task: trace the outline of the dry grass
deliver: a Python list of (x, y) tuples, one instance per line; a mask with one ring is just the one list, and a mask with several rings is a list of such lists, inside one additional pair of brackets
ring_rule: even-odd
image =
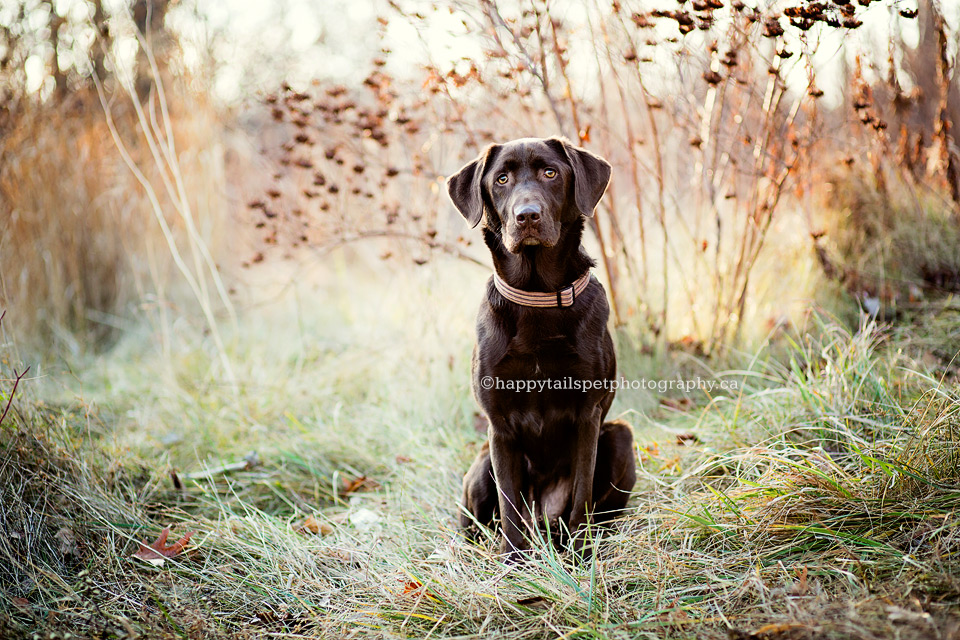
[(893, 311), (927, 293), (960, 292), (960, 254), (955, 248), (960, 245), (960, 220), (952, 208), (944, 202), (944, 194), (918, 184), (900, 180), (888, 172), (878, 174), (854, 169), (846, 171), (835, 171), (828, 183), (819, 217), (823, 219), (826, 236), (819, 244), (825, 249), (836, 275), (852, 293), (879, 296)]
[[(16, 335), (21, 348), (59, 350), (75, 354), (112, 343), (118, 329), (128, 328), (133, 318), (156, 320), (181, 300), (172, 260), (147, 196), (120, 158), (95, 96), (75, 95), (65, 104), (24, 109), (4, 134), (0, 146), (0, 307), (9, 310), (6, 329)], [(197, 97), (178, 96), (170, 106), (179, 144), (178, 159), (201, 234), (226, 261), (231, 260), (223, 250), (228, 206), (222, 143), (222, 128), (213, 109)], [(114, 116), (133, 158), (152, 184), (160, 184), (162, 169), (154, 163), (131, 115), (120, 106)], [(183, 220), (175, 213), (172, 201), (161, 192), (161, 212), (181, 242), (186, 235)]]
[[(678, 411), (623, 393), (614, 407), (637, 425), (639, 481), (630, 515), (600, 542), (595, 558), (583, 565), (540, 543), (524, 567), (507, 567), (493, 553), (493, 539), (475, 547), (459, 539), (454, 528), (459, 477), (479, 443), (467, 387), (473, 299), (485, 274), (448, 268), (394, 274), (376, 286), (343, 278), (314, 293), (302, 284), (284, 305), (246, 316), (232, 358), (238, 363), (239, 396), (221, 385), (208, 365), (209, 338), (188, 335), (170, 363), (135, 335), (89, 366), (79, 381), (29, 386), (0, 430), (5, 537), (0, 542), (2, 621), (6, 635), (77, 633), (105, 637), (511, 637), (884, 638), (955, 637), (960, 621), (957, 446), (960, 410), (955, 386), (927, 376), (918, 342), (904, 345), (872, 326), (854, 335), (827, 323), (817, 339), (798, 336), (785, 360), (761, 355), (740, 370), (713, 374), (746, 384), (739, 396), (698, 399), (696, 409)], [(193, 551), (157, 567), (131, 557), (139, 540), (152, 539), (167, 524), (178, 534), (195, 530)], [(622, 353), (624, 375), (672, 376), (676, 365)], [(255, 448), (260, 465), (223, 469)], [(318, 314), (299, 301), (319, 293), (326, 302)], [(299, 526), (312, 515), (321, 534), (304, 533)], [(694, 432), (699, 441), (677, 445), (679, 432)]]
[[(387, 46), (361, 68), (365, 78), (353, 86), (285, 86), (264, 98), (285, 139), (273, 149), (280, 165), (273, 184), (250, 207), (264, 243), (258, 259), (297, 247), (327, 248), (360, 239), (391, 237), (395, 242), (383, 252), (394, 260), (423, 262), (438, 252), (478, 256), (437, 183), (491, 143), (516, 137), (562, 134), (609, 159), (614, 167), (612, 182), (588, 226), (615, 323), (639, 325), (649, 346), (693, 339), (706, 354), (744, 346), (765, 301), (767, 266), (783, 255), (775, 230), (789, 224), (793, 244), (813, 254), (811, 215), (833, 155), (847, 156), (942, 195), (941, 210), (955, 209), (945, 177), (953, 160), (926, 169), (897, 151), (897, 135), (911, 159), (932, 157), (947, 146), (931, 144), (932, 130), (948, 130), (949, 110), (937, 122), (930, 106), (951, 82), (947, 65), (929, 78), (929, 45), (943, 37), (935, 27), (924, 28), (916, 51), (900, 33), (912, 29), (918, 14), (893, 2), (797, 5), (782, 2), (744, 3), (701, 2), (670, 8), (638, 1), (594, 2), (571, 6), (499, 0), (472, 2), (449, 0), (428, 8), (392, 1), (376, 27), (385, 38), (400, 25), (423, 38), (424, 73), (411, 77)], [(428, 37), (443, 24), (464, 46), (455, 57), (434, 59)], [(836, 83), (848, 88), (843, 103), (831, 107), (822, 90)], [(880, 17), (890, 31), (882, 34), (860, 23)], [(846, 57), (851, 69), (839, 72), (824, 60)], [(926, 3), (922, 20), (932, 21), (939, 3)], [(881, 51), (869, 44), (874, 36), (890, 40)], [(793, 265), (787, 263), (770, 280), (784, 279)], [(415, 247), (410, 253), (395, 249), (403, 242)], [(908, 77), (916, 92), (904, 94)]]

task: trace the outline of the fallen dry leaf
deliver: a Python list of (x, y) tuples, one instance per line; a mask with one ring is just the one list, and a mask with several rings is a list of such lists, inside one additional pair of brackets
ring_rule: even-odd
[(676, 435), (676, 440), (677, 444), (682, 446), (689, 445), (697, 444), (700, 440), (696, 434), (692, 433), (681, 433)]
[(802, 569), (797, 568), (795, 572), (797, 576), (797, 580), (794, 584), (791, 590), (794, 593), (798, 595), (805, 595), (808, 591), (808, 569), (805, 565)]
[(430, 599), (437, 600), (437, 597), (419, 581), (414, 579), (403, 581), (404, 583), (403, 595), (424, 595)]
[(642, 447), (639, 452), (639, 458), (641, 462), (645, 462), (653, 458), (659, 458), (660, 454), (660, 450), (658, 444), (654, 442)]
[(660, 404), (665, 407), (679, 411), (685, 411), (691, 408), (692, 404), (692, 399), (684, 397), (679, 399), (663, 398), (660, 399)]
[(380, 484), (375, 480), (364, 475), (351, 479), (344, 479), (341, 488), (341, 493), (344, 495), (360, 491), (365, 491), (374, 490), (380, 487)]
[(524, 607), (541, 608), (549, 608), (549, 602), (542, 596), (531, 596), (517, 600), (516, 604)]
[(173, 558), (182, 552), (188, 543), (190, 538), (195, 532), (188, 532), (179, 540), (173, 544), (168, 546), (166, 542), (170, 532), (170, 527), (165, 527), (161, 532), (155, 542), (149, 545), (144, 542), (140, 542), (140, 549), (132, 555), (141, 559), (158, 566), (162, 565), (168, 558)]
[(61, 527), (54, 536), (57, 541), (59, 551), (64, 555), (79, 555), (79, 553), (74, 532), (69, 527)]
[(769, 639), (780, 636), (786, 636), (795, 637), (792, 632), (807, 628), (805, 625), (797, 623), (770, 623), (762, 626), (750, 632), (750, 638), (765, 639)]
[(295, 532), (303, 534), (321, 535), (324, 536), (331, 534), (334, 530), (333, 526), (325, 522), (318, 521), (318, 519), (311, 515), (306, 518), (298, 525), (294, 529)]
[(419, 582), (415, 580), (409, 580), (404, 583), (403, 595), (405, 595), (416, 592), (423, 588), (423, 585)]

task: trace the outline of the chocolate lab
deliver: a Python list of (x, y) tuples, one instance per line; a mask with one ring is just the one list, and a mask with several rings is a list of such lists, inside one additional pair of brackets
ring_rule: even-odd
[(631, 429), (624, 421), (604, 422), (614, 396), (616, 357), (607, 324), (609, 309), (603, 286), (589, 272), (594, 263), (581, 245), (585, 217), (591, 217), (609, 182), (611, 167), (605, 160), (562, 139), (523, 139), (494, 145), (447, 180), (451, 201), (474, 228), (483, 219), (483, 238), (492, 254), (495, 271), (488, 283), (477, 321), (477, 339), (472, 364), (474, 392), (489, 421), (489, 439), (464, 477), (461, 525), (474, 537), (476, 522), (490, 527), (499, 514), (503, 533), (502, 551), (512, 560), (519, 560), (534, 527), (548, 525), (552, 532), (567, 530), (580, 550), (586, 525), (611, 519), (623, 511), (636, 478)]

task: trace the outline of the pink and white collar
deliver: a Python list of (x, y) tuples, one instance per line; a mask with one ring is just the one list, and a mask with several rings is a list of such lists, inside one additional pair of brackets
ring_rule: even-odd
[(495, 271), (493, 276), (495, 288), (506, 299), (522, 306), (544, 308), (559, 308), (572, 306), (589, 284), (592, 272), (588, 271), (570, 285), (556, 292), (529, 292), (509, 286)]

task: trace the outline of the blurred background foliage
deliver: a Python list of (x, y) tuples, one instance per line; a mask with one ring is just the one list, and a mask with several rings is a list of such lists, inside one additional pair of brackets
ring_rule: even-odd
[(271, 275), (325, 268), (332, 251), (344, 249), (351, 265), (409, 269), (434, 261), (486, 264), (486, 258), (446, 201), (442, 179), (491, 142), (527, 135), (564, 135), (613, 161), (615, 178), (588, 235), (612, 300), (614, 317), (645, 350), (673, 346), (709, 355), (803, 322), (813, 304), (854, 315), (858, 304), (891, 318), (911, 302), (960, 288), (959, 216), (960, 158), (951, 132), (959, 110), (955, 73), (957, 9), (932, 0), (832, 2), (516, 2), (501, 0), (314, 4), (289, 0), (268, 8), (235, 2), (213, 7), (191, 1), (20, 0), (0, 8), (0, 298), (22, 342), (80, 351), (109, 346), (123, 328), (147, 318), (169, 339), (171, 320), (193, 304), (215, 337), (219, 321), (233, 317), (234, 301), (258, 298), (250, 270)]

